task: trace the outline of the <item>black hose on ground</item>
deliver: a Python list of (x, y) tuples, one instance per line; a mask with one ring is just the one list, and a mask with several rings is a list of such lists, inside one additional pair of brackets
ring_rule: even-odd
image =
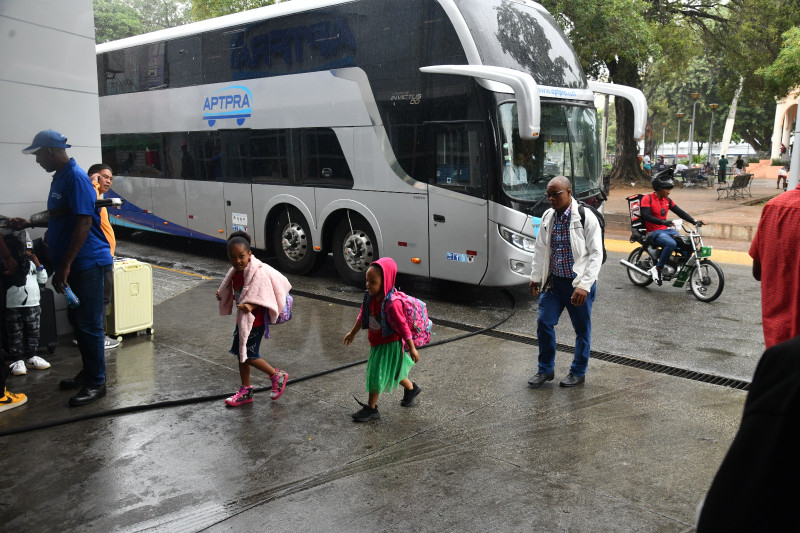
[[(154, 410), (177, 407), (220, 400), (230, 397), (230, 393), (226, 393), (157, 402), (141, 405), (123, 407), (37, 424), (0, 432), (0, 437), (4, 437), (99, 418), (131, 414)], [(516, 301), (513, 295), (508, 290), (502, 289), (511, 302), (510, 313), (494, 324), (474, 331), (432, 342), (419, 348), (420, 350), (460, 340), (484, 333), (497, 328), (516, 314)], [(287, 382), (287, 386), (343, 370), (366, 363), (368, 358), (348, 363), (332, 368), (291, 379)], [(295, 294), (323, 300), (334, 300), (301, 291), (294, 291)], [(261, 387), (252, 389), (254, 393), (271, 391), (271, 387)], [(339, 303), (353, 304), (348, 301)]]

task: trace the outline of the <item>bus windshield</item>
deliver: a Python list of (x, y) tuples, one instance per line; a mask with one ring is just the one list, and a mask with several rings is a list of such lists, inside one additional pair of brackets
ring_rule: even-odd
[(563, 175), (570, 179), (574, 196), (581, 198), (590, 195), (590, 191), (598, 189), (601, 184), (599, 140), (596, 111), (589, 107), (541, 102), (541, 132), (537, 140), (522, 140), (519, 134), (516, 102), (505, 102), (498, 107), (502, 155), (502, 188), (505, 194), (515, 201), (525, 203), (533, 202), (538, 203), (544, 198), (548, 181), (554, 176)]

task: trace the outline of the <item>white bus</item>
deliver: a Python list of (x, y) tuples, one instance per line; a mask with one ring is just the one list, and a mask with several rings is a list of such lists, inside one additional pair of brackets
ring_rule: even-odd
[(587, 81), (575, 53), (554, 20), (539, 4), (523, 0), (296, 0), (97, 46), (103, 159), (117, 174), (112, 192), (128, 201), (115, 218), (116, 224), (209, 240), (224, 240), (232, 230), (248, 230), (256, 246), (271, 252), (284, 272), (309, 274), (331, 254), (340, 275), (350, 283), (361, 283), (368, 263), (382, 255), (395, 258), (400, 272), (474, 284), (506, 286), (527, 282), (535, 234), (533, 219), (547, 208), (545, 189), (550, 177), (561, 174), (570, 178), (575, 196), (598, 205), (602, 200), (600, 150), (594, 92), (623, 95), (633, 103), (638, 137), (643, 134), (647, 103), (636, 89)]

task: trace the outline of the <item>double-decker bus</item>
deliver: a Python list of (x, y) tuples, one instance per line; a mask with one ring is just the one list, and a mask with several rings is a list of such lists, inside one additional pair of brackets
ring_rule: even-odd
[(97, 46), (103, 160), (116, 171), (113, 193), (128, 202), (115, 218), (116, 224), (209, 240), (224, 240), (231, 231), (248, 230), (256, 246), (274, 254), (281, 270), (299, 274), (312, 273), (330, 254), (340, 275), (350, 283), (361, 283), (368, 264), (380, 256), (394, 257), (402, 273), (490, 286), (507, 286), (526, 282), (531, 266), (536, 217), (546, 209), (546, 182), (557, 174), (569, 177), (575, 197), (598, 204), (602, 199), (600, 149), (594, 94), (600, 92), (626, 97), (634, 104), (636, 136), (642, 136), (647, 106), (640, 90), (588, 81), (570, 44), (550, 14), (538, 4), (525, 0), (296, 0)]

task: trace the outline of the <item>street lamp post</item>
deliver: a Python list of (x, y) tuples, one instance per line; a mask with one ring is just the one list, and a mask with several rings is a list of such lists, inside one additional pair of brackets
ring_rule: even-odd
[(688, 165), (691, 169), (692, 165), (693, 144), (694, 138), (695, 112), (697, 101), (701, 94), (696, 92), (694, 93), (690, 93), (690, 95), (694, 101), (692, 109), (692, 117), (690, 126), (689, 139), (689, 163)]
[(667, 122), (662, 122), (662, 139), (660, 155), (663, 157), (663, 152), (665, 145), (665, 131), (667, 124)]
[(711, 116), (709, 133), (708, 150), (708, 163), (711, 164), (712, 141), (713, 127), (714, 111), (720, 106), (716, 102), (708, 105), (711, 109)]
[(678, 119), (678, 123), (676, 140), (675, 155), (673, 163), (677, 165), (678, 154), (679, 150), (678, 150), (680, 135), (681, 118), (685, 116), (685, 113), (677, 113), (676, 116)]

